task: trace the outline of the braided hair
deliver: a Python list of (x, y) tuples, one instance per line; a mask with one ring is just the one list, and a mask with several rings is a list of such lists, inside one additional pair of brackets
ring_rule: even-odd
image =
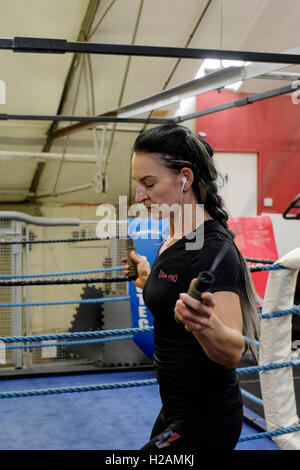
[(217, 220), (228, 230), (228, 216), (222, 199), (218, 192), (218, 188), (216, 182), (218, 175), (213, 159), (214, 152), (210, 145), (205, 141), (195, 136), (188, 128), (173, 123), (152, 128), (140, 134), (136, 139), (133, 150), (136, 152), (151, 153), (158, 153), (162, 164), (175, 171), (179, 172), (182, 168), (187, 167), (191, 168), (194, 174), (193, 189), (199, 203), (204, 205), (204, 207), (211, 217)]

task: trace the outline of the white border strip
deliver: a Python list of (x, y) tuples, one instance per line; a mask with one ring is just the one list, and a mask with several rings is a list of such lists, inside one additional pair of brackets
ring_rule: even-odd
[[(266, 422), (268, 431), (298, 425), (298, 420), (292, 367), (260, 372), (260, 381)], [(300, 247), (285, 255), (276, 262), (288, 269), (270, 271), (265, 296), (262, 313), (284, 310), (292, 308), (298, 272), (300, 267)], [(266, 365), (272, 363), (288, 362), (292, 360), (291, 341), (292, 315), (269, 319), (262, 319), (261, 324), (260, 352), (259, 365)], [(300, 450), (300, 432), (296, 432), (271, 438), (283, 450)]]
[(4, 342), (0, 340), (0, 364), (6, 364), (6, 349), (5, 344)]

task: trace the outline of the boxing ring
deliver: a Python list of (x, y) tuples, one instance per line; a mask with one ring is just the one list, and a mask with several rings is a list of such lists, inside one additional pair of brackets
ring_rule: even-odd
[[(141, 292), (119, 272), (122, 268), (114, 257), (115, 265), (96, 269), (58, 272), (21, 273), (21, 263), (15, 263), (19, 271), (0, 275), (0, 289), (12, 289), (15, 293), (9, 301), (0, 303), (0, 310), (11, 309), (16, 326), (12, 328), (12, 334), (0, 336), (0, 376), (0, 450), (38, 450), (138, 450), (147, 440), (161, 405), (157, 383), (151, 361), (153, 352), (151, 315), (141, 301)], [(260, 380), (261, 398), (249, 392), (242, 386), (242, 393), (245, 400), (243, 429), (236, 450), (259, 450), (300, 449), (300, 431), (293, 375), (300, 365), (300, 357), (292, 353), (291, 327), (292, 316), (300, 313), (300, 306), (292, 304), (300, 262), (300, 247), (270, 264), (258, 264), (250, 269), (255, 277), (255, 272), (268, 273), (266, 292), (260, 311), (262, 330), (260, 341), (260, 356), (258, 365), (238, 366), (237, 371), (239, 380), (257, 373)], [(31, 322), (29, 309), (44, 308), (50, 305), (56, 310), (68, 306), (78, 306), (69, 331), (21, 335), (20, 331), (27, 331)], [(93, 285), (114, 286), (111, 290), (101, 291), (85, 290), (92, 297), (69, 300), (41, 301), (30, 301), (23, 293), (38, 286), (59, 285)], [(91, 365), (82, 369), (66, 365), (66, 356), (62, 368), (50, 366), (56, 360), (51, 351), (72, 350), (76, 354), (81, 348), (87, 347), (84, 353), (96, 367)], [(145, 255), (152, 262), (159, 244), (145, 239), (136, 241), (137, 251)], [(8, 241), (2, 237), (0, 247), (22, 246), (25, 251), (35, 244), (46, 240), (20, 239)], [(82, 321), (79, 307), (91, 309), (96, 306), (99, 312), (93, 318), (93, 328)], [(108, 306), (107, 316), (112, 315), (120, 328), (107, 328), (103, 311)], [(42, 369), (31, 362), (36, 350), (47, 360)], [(127, 306), (131, 314), (130, 325), (123, 328), (122, 310)], [(96, 243), (93, 237), (81, 239), (77, 236), (75, 243), (80, 243), (83, 251), (87, 243)], [(263, 417), (248, 406), (250, 402), (263, 409)], [(52, 246), (56, 243), (72, 243), (69, 239), (48, 241)], [(127, 365), (123, 363), (122, 353), (126, 356)], [(15, 368), (7, 367), (14, 361)], [(91, 353), (92, 348), (96, 348), (96, 353)], [(95, 317), (99, 322), (95, 328)], [(45, 357), (41, 351), (48, 351)], [(104, 345), (109, 347), (105, 353)]]

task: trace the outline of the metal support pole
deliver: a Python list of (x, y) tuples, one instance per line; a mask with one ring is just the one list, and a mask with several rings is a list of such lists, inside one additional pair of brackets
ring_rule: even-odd
[[(29, 335), (31, 334), (31, 330), (30, 307), (28, 306), (26, 307), (25, 308), (25, 335)], [(29, 264), (30, 248), (29, 244), (27, 243), (26, 242), (25, 249), (25, 274), (30, 274)], [(30, 349), (26, 349), (24, 352), (24, 362), (29, 369), (30, 365)], [(25, 290), (25, 301), (29, 303), (30, 301), (30, 287), (26, 285)], [(30, 231), (29, 226), (30, 225), (26, 224), (25, 235), (26, 241), (30, 241)]]
[[(22, 274), (22, 247), (20, 244), (12, 245), (11, 251), (12, 255), (11, 259), (12, 267), (11, 271), (16, 277)], [(22, 307), (15, 307), (12, 312), (12, 336), (22, 336)], [(12, 286), (12, 303), (22, 303), (22, 294), (23, 290), (22, 286)], [(23, 367), (22, 350), (15, 349), (17, 350), (13, 350), (13, 362), (15, 363), (15, 367), (19, 369)], [(22, 223), (17, 221), (13, 221), (12, 227), (15, 233), (16, 233), (15, 238), (21, 240), (22, 238)]]

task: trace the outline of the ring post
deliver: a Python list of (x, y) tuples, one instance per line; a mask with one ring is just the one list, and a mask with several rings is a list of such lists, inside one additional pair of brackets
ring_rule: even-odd
[[(268, 432), (281, 428), (285, 428), (298, 425), (298, 420), (295, 395), (293, 372), (292, 367), (281, 368), (281, 369), (261, 371), (260, 376), (261, 389), (264, 405), (264, 411)], [(283, 266), (288, 269), (274, 270), (270, 271), (263, 305), (262, 314), (292, 308), (297, 276), (300, 266), (300, 247), (286, 254), (275, 263)], [(291, 362), (291, 340), (292, 320), (290, 315), (269, 319), (261, 319), (261, 330), (259, 364), (261, 366), (273, 363)], [(300, 450), (300, 431), (273, 437), (274, 442), (283, 450)]]

